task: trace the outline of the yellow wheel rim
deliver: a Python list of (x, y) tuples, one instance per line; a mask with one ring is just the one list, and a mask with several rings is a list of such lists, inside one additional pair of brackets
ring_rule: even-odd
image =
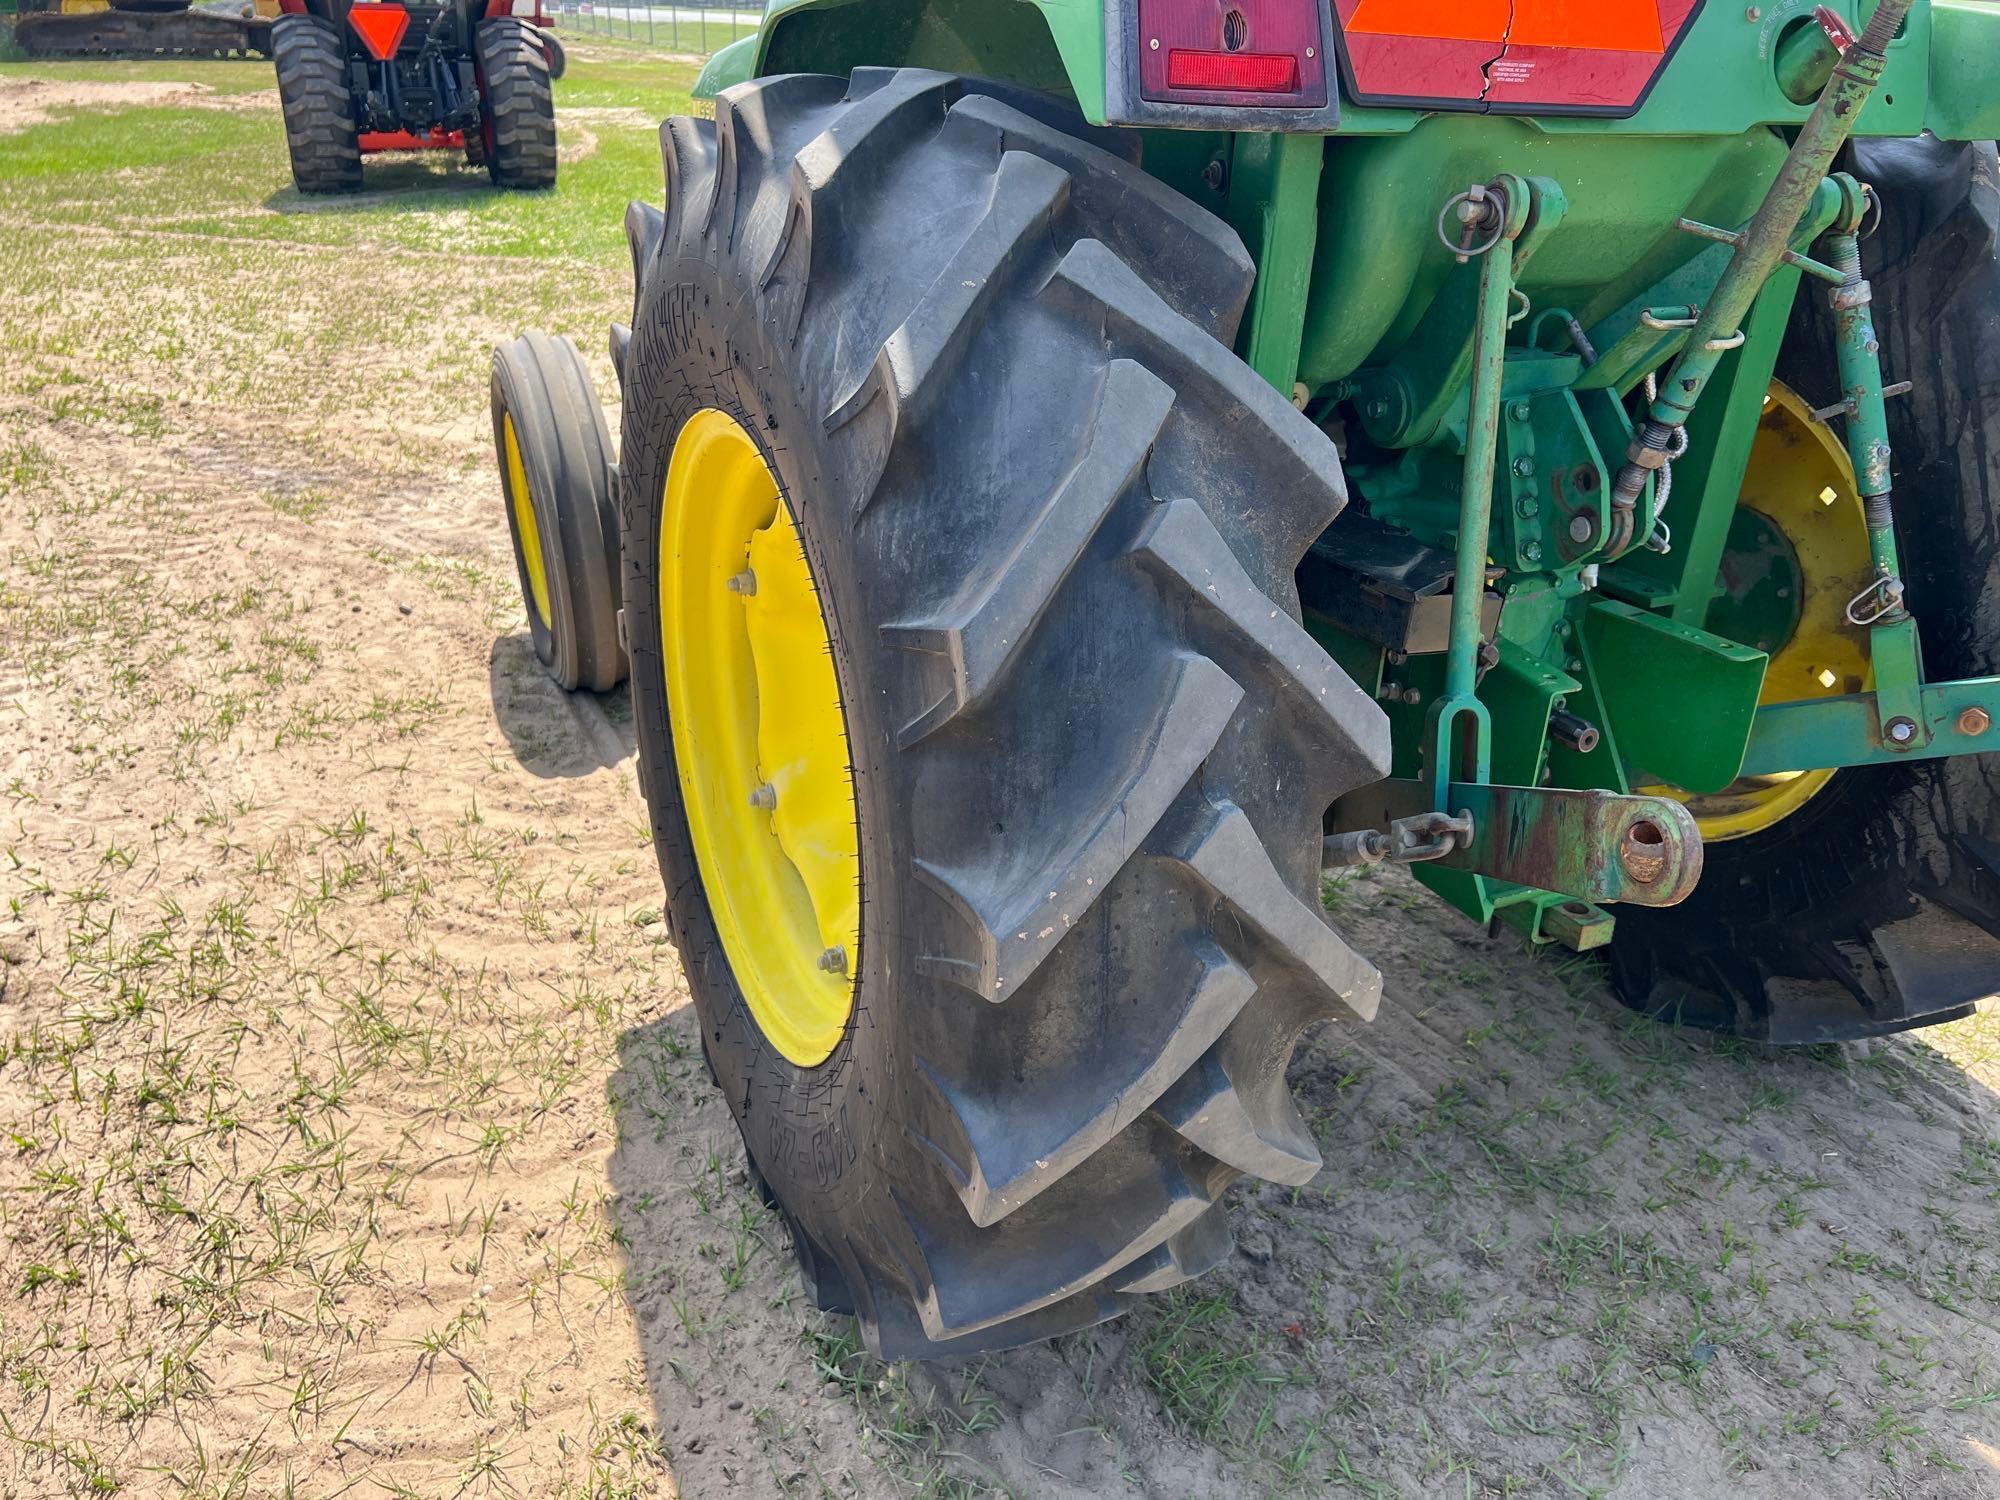
[[(1864, 517), (1854, 471), (1843, 446), (1792, 390), (1774, 383), (1767, 398), (1739, 502), (1783, 537), (1796, 569), (1799, 595), (1796, 623), (1785, 640), (1766, 644), (1772, 655), (1759, 701), (1776, 704), (1865, 691), (1873, 684), (1865, 631), (1846, 622), (1845, 606), (1872, 574)], [(1821, 769), (1743, 779), (1721, 793), (1688, 799), (1705, 841), (1718, 842), (1763, 832), (1799, 811), (1825, 788), (1837, 772)]]
[(532, 497), (513, 417), (510, 413), (503, 413), (503, 444), (508, 490), (525, 570), (527, 574), (532, 607), (545, 629), (552, 625), (552, 615), (546, 569)]
[(790, 509), (754, 440), (730, 417), (710, 408), (689, 420), (671, 455), (663, 505), (659, 566), (662, 642), (676, 766), (702, 882), (732, 971), (761, 1030), (783, 1057), (804, 1068), (822, 1064), (837, 1046), (851, 1018), (859, 956), (860, 864), (851, 757), (826, 616)]

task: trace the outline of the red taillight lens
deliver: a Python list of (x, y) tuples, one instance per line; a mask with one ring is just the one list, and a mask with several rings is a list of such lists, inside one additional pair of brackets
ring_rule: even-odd
[(1285, 54), (1213, 52), (1176, 49), (1169, 54), (1168, 87), (1175, 90), (1244, 92), (1293, 94), (1299, 90), (1299, 59)]
[(379, 61), (387, 61), (395, 55), (408, 28), (410, 14), (399, 4), (373, 3), (355, 3), (350, 7), (349, 22), (371, 55)]
[(1217, 104), (1233, 107), (1317, 108), (1328, 104), (1326, 0), (1136, 0), (1137, 42), (1142, 97), (1171, 104)]

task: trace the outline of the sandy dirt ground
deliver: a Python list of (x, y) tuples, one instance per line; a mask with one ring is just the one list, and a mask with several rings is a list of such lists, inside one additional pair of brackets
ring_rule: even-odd
[[(1329, 888), (1329, 915), (1388, 975), (1380, 1022), (1317, 1033), (1293, 1073), (1327, 1162), (1309, 1187), (1238, 1191), (1238, 1253), (1224, 1270), (1114, 1326), (963, 1367), (881, 1366), (803, 1299), (782, 1229), (748, 1188), (741, 1147), (706, 1079), (660, 906), (623, 693), (567, 701), (533, 661), (503, 530), (485, 401), (488, 348), (527, 325), (572, 332), (592, 351), (628, 290), (614, 263), (297, 243), (262, 222), (304, 207), (262, 190), (243, 209), (260, 233), (100, 221), (52, 231), (53, 199), (0, 194), (0, 871), (0, 1496), (1248, 1495), (2000, 1495), (2000, 1034), (1986, 1017), (1855, 1053), (1764, 1054), (1632, 1021), (1590, 967), (1486, 937), (1394, 874)], [(27, 109), (0, 80), (0, 122)]]

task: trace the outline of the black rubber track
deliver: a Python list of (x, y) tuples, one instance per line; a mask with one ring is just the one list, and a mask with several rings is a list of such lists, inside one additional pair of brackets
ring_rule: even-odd
[[(626, 662), (617, 627), (621, 596), (618, 518), (612, 479), (610, 436), (585, 363), (570, 338), (530, 333), (494, 350), (491, 385), (492, 414), (504, 505), (535, 651), (555, 682), (565, 690), (609, 691), (625, 678)], [(504, 449), (503, 418), (512, 412), (536, 520), (548, 583), (550, 619), (544, 623), (536, 607), (516, 517)]]
[[(1321, 812), (1335, 796), (1385, 774), (1387, 721), (1299, 627), (1293, 569), (1346, 498), (1333, 444), (1230, 352), (1253, 272), (1234, 233), (1114, 155), (942, 73), (867, 71), (758, 80), (723, 93), (713, 122), (674, 118), (663, 127), (668, 211), (634, 203), (626, 218), (638, 281), (633, 326), (612, 331), (624, 388), (625, 585), (641, 763), (674, 928), (715, 1072), (822, 1306), (856, 1311), (869, 1344), (887, 1357), (952, 1356), (1021, 1343), (1093, 1323), (1215, 1265), (1231, 1246), (1222, 1193), (1242, 1173), (1303, 1184), (1321, 1161), (1284, 1079), (1299, 1034), (1322, 1018), (1372, 1016), (1381, 981), (1331, 930), (1317, 901)], [(828, 1063), (800, 1070), (766, 1044), (737, 990), (690, 847), (661, 679), (657, 567), (662, 490), (677, 433), (702, 408), (726, 410), (757, 438), (785, 490), (828, 612), (856, 776), (864, 888), (857, 1017)]]
[(485, 164), (492, 181), (501, 188), (530, 190), (552, 188), (558, 179), (557, 134), (548, 55), (540, 33), (526, 21), (505, 17), (480, 22), (475, 33), (476, 60), (482, 93), (482, 124)]
[[(1764, 834), (1708, 845), (1704, 878), (1690, 901), (1669, 910), (1621, 909), (1610, 961), (1620, 995), (1644, 1012), (1780, 1044), (1863, 1038), (1953, 1018), (2000, 989), (2000, 759), (1982, 756), (1844, 771), (1801, 811)], [(1890, 403), (1899, 546), (1931, 681), (2000, 673), (2000, 178), (1992, 145), (1952, 145), (1929, 139), (1858, 146), (1850, 167), (1875, 185), (1885, 207), (1881, 231), (1863, 247), (1888, 380), (1913, 379), (1914, 392)], [(1825, 289), (1806, 283), (1778, 373), (1817, 406), (1838, 399)]]
[(273, 22), (273, 46), (276, 74), (294, 180), (300, 193), (327, 194), (358, 191), (363, 183), (355, 107), (350, 86), (348, 65), (339, 33), (326, 21), (311, 15), (284, 15)]

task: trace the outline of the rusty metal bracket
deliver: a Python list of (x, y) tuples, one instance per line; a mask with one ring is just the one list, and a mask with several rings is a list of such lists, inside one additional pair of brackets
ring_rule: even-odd
[[(1453, 783), (1448, 804), (1472, 822), (1472, 833), (1434, 860), (1437, 868), (1457, 869), (1598, 904), (1625, 902), (1649, 906), (1671, 906), (1687, 898), (1700, 878), (1704, 849), (1693, 816), (1679, 803), (1667, 798), (1588, 790)], [(1398, 822), (1428, 812), (1432, 795), (1426, 782), (1390, 779), (1343, 798), (1334, 809), (1334, 821), (1352, 837), (1371, 830), (1384, 839)]]

